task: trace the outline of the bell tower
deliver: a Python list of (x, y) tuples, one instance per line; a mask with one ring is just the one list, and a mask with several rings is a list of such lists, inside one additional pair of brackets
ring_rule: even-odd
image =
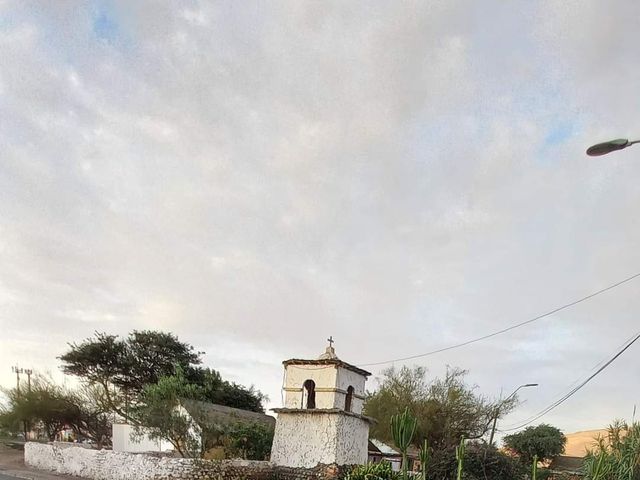
[(366, 379), (371, 373), (338, 359), (333, 345), (334, 341), (331, 336), (326, 351), (315, 360), (301, 359), (290, 359), (283, 362), (285, 370), (284, 391), (284, 407), (272, 410), (278, 414), (271, 456), (271, 461), (280, 465), (311, 468), (319, 464), (349, 465), (366, 463), (369, 426), (372, 420), (362, 415)]

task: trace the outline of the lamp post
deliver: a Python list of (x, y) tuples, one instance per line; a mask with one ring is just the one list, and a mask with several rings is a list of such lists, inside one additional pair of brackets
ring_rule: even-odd
[(605, 142), (594, 145), (588, 148), (586, 152), (588, 156), (599, 156), (604, 155), (610, 153), (614, 151), (621, 150), (630, 146), (637, 143), (640, 143), (640, 140), (630, 141), (627, 139), (616, 139), (609, 141)]
[(525, 388), (532, 387), (536, 387), (539, 385), (536, 383), (525, 384), (521, 385), (514, 390), (507, 398), (498, 404), (496, 409), (489, 441), (489, 446), (493, 446), (493, 441), (496, 429), (497, 422), (500, 412), (501, 406), (515, 396), (520, 389)]

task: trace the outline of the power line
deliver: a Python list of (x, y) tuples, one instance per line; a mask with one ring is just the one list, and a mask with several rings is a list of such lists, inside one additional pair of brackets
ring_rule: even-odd
[[(616, 347), (615, 352), (621, 349), (630, 343), (639, 332), (636, 332), (627, 338), (620, 344)], [(601, 359), (598, 363), (588, 370), (587, 374), (593, 372), (609, 360), (609, 356)], [(537, 413), (518, 422), (513, 423), (505, 426), (506, 428), (510, 428), (521, 423), (527, 422), (535, 417)], [(560, 400), (566, 396), (566, 392), (561, 392), (561, 393), (553, 397), (552, 404)], [(573, 382), (566, 387), (569, 390), (584, 380), (581, 378), (576, 378)]]
[(640, 337), (640, 333), (639, 333), (629, 342), (602, 366), (598, 370), (577, 386), (571, 390), (559, 400), (553, 403), (534, 416), (527, 421), (515, 427), (501, 430), (503, 432), (518, 430), (530, 424), (548, 413), (563, 403), (571, 397), (587, 384), (600, 373), (604, 370), (634, 344)]
[(410, 356), (383, 361), (370, 363), (358, 364), (359, 367), (367, 367), (387, 364), (420, 358), (455, 349), (485, 340), (510, 331), (529, 324), (581, 303), (640, 277), (640, 272), (633, 275), (588, 295), (565, 304), (547, 312), (527, 320), (503, 329), (460, 343), (438, 349), (424, 353)]

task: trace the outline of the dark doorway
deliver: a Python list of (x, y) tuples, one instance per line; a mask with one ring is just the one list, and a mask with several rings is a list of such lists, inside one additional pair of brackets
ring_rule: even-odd
[(354, 391), (354, 387), (353, 386), (349, 386), (347, 390), (346, 396), (345, 399), (345, 411), (350, 412), (351, 412), (352, 406), (352, 400)]
[(309, 379), (304, 382), (303, 386), (306, 399), (306, 403), (303, 408), (310, 409), (316, 409), (315, 398), (315, 382)]

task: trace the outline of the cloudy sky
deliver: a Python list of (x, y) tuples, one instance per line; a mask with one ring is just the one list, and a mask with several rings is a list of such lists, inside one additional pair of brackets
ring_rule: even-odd
[[(258, 386), (279, 406), (283, 358), (318, 356), (332, 334), (340, 357), (358, 365), (434, 350), (517, 323), (640, 272), (640, 147), (593, 160), (583, 153), (591, 143), (618, 137), (640, 137), (640, 60), (638, 52), (640, 3), (633, 1), (212, 2), (78, 1), (34, 2), (0, 0), (0, 385), (12, 386), (11, 364), (57, 373), (65, 344), (100, 331), (123, 334), (133, 329), (166, 329), (206, 351), (205, 362), (233, 380)], [(523, 382), (541, 383), (523, 394), (526, 403), (502, 422), (506, 428), (542, 409), (614, 352), (639, 328), (640, 278), (571, 309), (491, 340), (415, 361), (437, 376), (448, 365), (470, 369), (469, 380), (488, 396), (508, 392)], [(639, 343), (572, 399), (542, 419), (569, 431), (601, 427), (617, 416), (630, 418), (640, 393)]]

